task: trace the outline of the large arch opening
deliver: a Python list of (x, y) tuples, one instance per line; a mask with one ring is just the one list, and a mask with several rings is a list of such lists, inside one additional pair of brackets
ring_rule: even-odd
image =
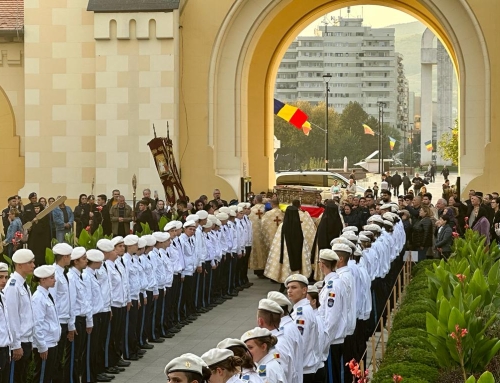
[[(463, 189), (473, 180), (481, 185), (485, 162), (485, 147), (490, 141), (490, 77), (488, 54), (483, 37), (474, 16), (467, 3), (462, 0), (442, 0), (438, 5), (429, 0), (412, 1), (408, 0), (381, 0), (377, 1), (341, 0), (335, 1), (319, 0), (305, 2), (298, 0), (262, 2), (235, 2), (219, 32), (211, 60), (209, 96), (209, 142), (214, 146), (216, 174), (225, 179), (238, 191), (237, 178), (250, 175), (255, 190), (266, 189), (274, 184), (273, 151), (273, 94), (274, 82), (279, 64), (288, 46), (303, 28), (326, 13), (348, 6), (365, 4), (387, 6), (407, 13), (424, 23), (440, 38), (451, 57), (457, 74), (459, 87), (460, 161), (459, 167)], [(219, 152), (228, 138), (234, 139), (235, 145), (234, 153)], [(233, 161), (227, 161), (228, 157), (233, 157)]]
[(5, 193), (12, 193), (13, 190), (19, 190), (24, 186), (25, 168), (24, 158), (20, 154), (20, 142), (19, 138), (16, 134), (16, 122), (14, 112), (11, 104), (4, 90), (0, 86), (0, 169), (2, 169), (2, 176), (0, 179), (0, 201), (5, 203), (10, 195)]

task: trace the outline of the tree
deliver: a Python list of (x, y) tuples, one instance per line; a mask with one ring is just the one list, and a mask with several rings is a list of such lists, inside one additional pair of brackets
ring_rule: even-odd
[(458, 165), (459, 152), (458, 145), (458, 120), (455, 120), (454, 128), (449, 132), (442, 134), (440, 139), (437, 144), (438, 144), (438, 151), (442, 158), (446, 160), (451, 160), (454, 165)]

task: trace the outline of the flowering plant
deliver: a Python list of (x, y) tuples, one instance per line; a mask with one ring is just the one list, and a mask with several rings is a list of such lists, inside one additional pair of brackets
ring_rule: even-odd
[(19, 231), (17, 231), (14, 235), (13, 239), (12, 237), (12, 242), (14, 250), (18, 248), (18, 247), (21, 243), (23, 239), (23, 233)]
[(358, 364), (354, 358), (350, 362), (346, 363), (346, 366), (348, 366), (352, 375), (353, 375), (353, 383), (366, 383), (370, 382), (368, 377), (369, 371), (367, 370), (363, 370), (363, 366), (360, 367), (359, 362)]
[(103, 210), (103, 207), (99, 205), (95, 208), (100, 212)]
[(398, 383), (402, 382), (403, 378), (399, 375), (395, 374), (393, 376), (393, 381), (394, 383)]

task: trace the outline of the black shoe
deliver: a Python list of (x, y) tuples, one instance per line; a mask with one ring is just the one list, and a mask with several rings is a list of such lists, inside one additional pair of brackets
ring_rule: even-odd
[(204, 313), (208, 312), (209, 310), (206, 308), (201, 308), (200, 307), (199, 312)]
[(142, 350), (153, 349), (154, 347), (154, 345), (148, 344), (150, 343), (145, 343), (145, 344), (140, 346)]
[(238, 296), (238, 293), (236, 292), (232, 292), (228, 294), (229, 296), (234, 297)]
[(144, 355), (139, 355), (139, 354), (136, 356), (140, 359), (144, 357)]
[(235, 290), (239, 292), (244, 290), (244, 288), (240, 286), (236, 287)]
[(110, 367), (106, 369), (105, 368), (105, 372), (109, 374), (118, 374), (121, 372), (115, 367)]
[(102, 374), (99, 375), (103, 375), (101, 376), (105, 377), (112, 380), (115, 379), (115, 376), (110, 374), (102, 373)]
[(97, 382), (111, 382), (112, 379), (102, 375), (103, 374), (99, 374), (95, 377), (97, 378)]
[(194, 321), (199, 317), (195, 315), (191, 315), (186, 319), (189, 320)]
[(124, 372), (126, 369), (123, 367), (115, 366), (116, 369), (120, 372)]
[(191, 322), (186, 321), (188, 320), (184, 320), (180, 322), (182, 326), (183, 325), (184, 326), (189, 324)]
[(139, 349), (138, 351), (137, 349), (137, 354), (139, 355), (143, 355), (147, 353), (147, 351), (145, 350)]
[(164, 337), (167, 338), (172, 338), (176, 335), (173, 333), (169, 333)]
[(195, 317), (201, 316), (201, 313), (199, 312), (195, 312), (195, 313), (191, 315), (193, 316), (197, 316)]
[(174, 327), (174, 328), (169, 329), (168, 331), (171, 333), (179, 333), (180, 331), (180, 329), (178, 329)]
[(215, 307), (208, 306), (204, 308), (207, 312), (213, 309)]
[(224, 294), (221, 298), (225, 300), (228, 300), (233, 298), (233, 297), (227, 294), (225, 296)]
[(225, 299), (221, 298), (218, 299), (214, 302), (217, 304), (221, 304), (225, 302)]
[[(125, 360), (132, 361), (137, 361), (139, 359), (138, 356), (133, 354), (134, 355), (130, 355), (128, 358), (124, 358)], [(127, 363), (126, 361), (125, 363)]]
[(208, 307), (214, 308), (218, 305), (216, 303), (212, 303), (208, 305), (210, 306)]
[(117, 364), (118, 367), (129, 367), (131, 364), (131, 362), (128, 362), (122, 359), (120, 359)]
[(151, 343), (162, 343), (166, 340), (165, 339), (159, 338), (155, 339), (150, 340)]

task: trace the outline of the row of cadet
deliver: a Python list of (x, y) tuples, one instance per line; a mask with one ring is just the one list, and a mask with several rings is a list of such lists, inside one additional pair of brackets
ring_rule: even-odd
[[(251, 224), (243, 212), (245, 208), (240, 205), (228, 213), (218, 213), (217, 218), (202, 211), (188, 217), (185, 223), (171, 221), (165, 226), (164, 231), (142, 236), (131, 235), (98, 240), (96, 249), (86, 251), (82, 246), (74, 248), (63, 242), (52, 247), (56, 263), (35, 268), (33, 253), (27, 249), (16, 250), (12, 258), (15, 269), (2, 292), (0, 310), (0, 382), (25, 382), (29, 364), (33, 358), (36, 364), (34, 382), (109, 382), (135, 360), (142, 358), (147, 350), (173, 336), (203, 313), (238, 295), (239, 291), (251, 286), (246, 274), (251, 238)], [(25, 279), (32, 273), (39, 284), (32, 297)], [(7, 265), (3, 264), (1, 274), (7, 275)], [(230, 213), (238, 220), (228, 221)]]
[(393, 210), (393, 205), (386, 205), (383, 216), (373, 215), (358, 236), (356, 227), (346, 227), (340, 237), (332, 240), (332, 249), (320, 250), (318, 266), (325, 276), (324, 280), (310, 286), (307, 276), (292, 273), (285, 281), (286, 295), (276, 291), (270, 291), (265, 299), (260, 300), (257, 311), (257, 327), (243, 334), (241, 339), (224, 339), (214, 348), (199, 357), (193, 354), (184, 354), (168, 363), (164, 371), (170, 382), (189, 383), (233, 383), (249, 381), (255, 383), (349, 383), (352, 379), (349, 363), (352, 359), (366, 361), (366, 342), (380, 316), (389, 292), (403, 266), (402, 251), (405, 241), (404, 229), (398, 215), (387, 210)]

